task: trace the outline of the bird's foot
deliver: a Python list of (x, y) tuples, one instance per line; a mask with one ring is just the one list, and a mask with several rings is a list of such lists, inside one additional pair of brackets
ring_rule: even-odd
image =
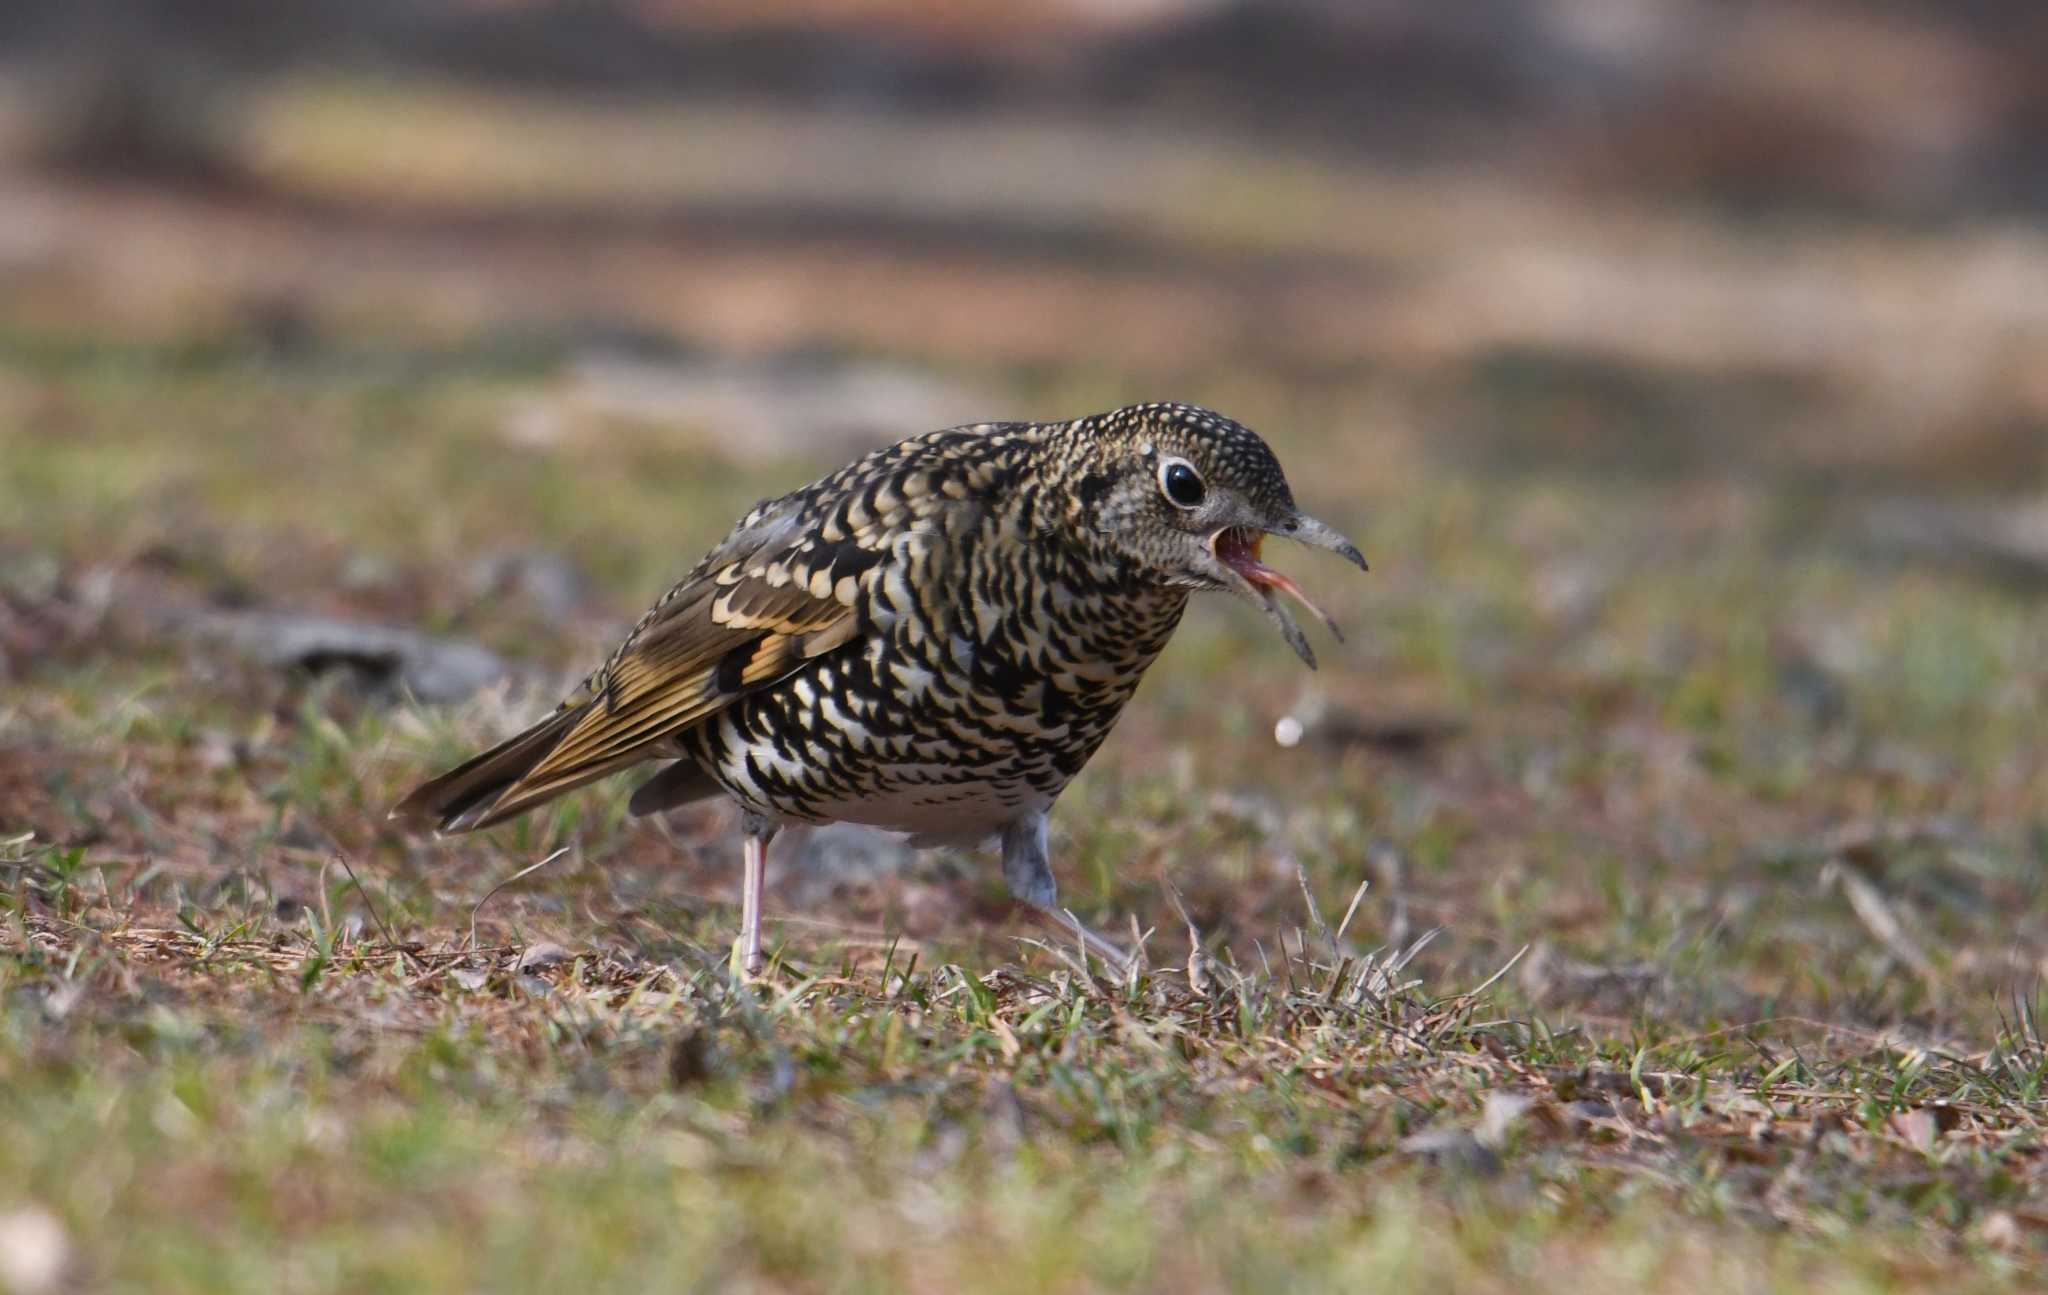
[(1078, 940), (1086, 953), (1091, 954), (1108, 966), (1117, 980), (1127, 979), (1143, 966), (1142, 948), (1136, 954), (1127, 952), (1119, 945), (1081, 923), (1071, 910), (1033, 903), (1033, 908), (1042, 919), (1061, 932)]
[(746, 980), (755, 980), (760, 978), (766, 966), (766, 959), (761, 949), (747, 947), (747, 939), (743, 935), (734, 941), (729, 962), (734, 974)]

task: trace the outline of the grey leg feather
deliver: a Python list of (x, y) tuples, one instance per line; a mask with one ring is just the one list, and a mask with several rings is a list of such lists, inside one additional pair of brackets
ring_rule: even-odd
[(1057, 908), (1057, 886), (1049, 864), (1047, 819), (1043, 813), (1029, 813), (1007, 824), (1001, 834), (1002, 864), (1005, 880), (1010, 893), (1020, 901), (1042, 909)]

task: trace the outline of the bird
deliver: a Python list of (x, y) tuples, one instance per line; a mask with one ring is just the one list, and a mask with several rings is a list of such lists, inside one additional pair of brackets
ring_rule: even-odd
[(1057, 797), (1099, 748), (1196, 593), (1226, 591), (1257, 607), (1311, 670), (1316, 656), (1280, 596), (1292, 597), (1343, 638), (1295, 581), (1261, 561), (1263, 539), (1275, 534), (1368, 566), (1351, 540), (1300, 510), (1272, 448), (1247, 426), (1197, 405), (1157, 401), (1061, 421), (976, 423), (927, 432), (875, 450), (805, 487), (758, 504), (639, 620), (620, 645), (543, 720), (414, 789), (389, 812), (398, 822), (450, 834), (489, 828), (629, 766), (662, 763), (628, 800), (635, 817), (721, 796), (738, 805), (744, 841), (741, 928), (735, 955), (749, 978), (762, 973), (761, 896), (769, 841), (786, 825), (852, 822), (904, 834), (916, 848), (1000, 843), (1002, 875), (1013, 898), (1073, 932), (1099, 959), (1129, 967), (1131, 956), (1060, 908), (1049, 855), (1048, 814)]

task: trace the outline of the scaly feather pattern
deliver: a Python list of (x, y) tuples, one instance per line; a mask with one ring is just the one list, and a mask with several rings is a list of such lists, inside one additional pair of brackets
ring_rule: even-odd
[(972, 841), (1041, 815), (1099, 746), (1197, 590), (1226, 588), (1262, 605), (1307, 659), (1307, 646), (1270, 591), (1298, 589), (1256, 560), (1256, 537), (1271, 530), (1358, 557), (1341, 537), (1298, 513), (1277, 461), (1261, 439), (1235, 422), (1192, 406), (1157, 403), (1060, 423), (991, 423), (934, 431), (876, 451), (804, 488), (757, 506), (644, 616), (616, 651), (541, 723), (414, 791), (393, 813), (452, 832), (490, 826), (618, 769), (647, 760), (674, 760), (633, 798), (636, 813), (723, 791), (768, 833), (782, 821), (853, 821), (908, 832), (919, 842)]

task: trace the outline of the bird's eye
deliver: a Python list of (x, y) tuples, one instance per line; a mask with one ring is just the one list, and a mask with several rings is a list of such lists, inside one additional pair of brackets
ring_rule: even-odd
[(1192, 509), (1202, 504), (1206, 492), (1203, 481), (1193, 467), (1184, 460), (1169, 458), (1162, 463), (1159, 477), (1162, 490), (1170, 501), (1178, 507)]

